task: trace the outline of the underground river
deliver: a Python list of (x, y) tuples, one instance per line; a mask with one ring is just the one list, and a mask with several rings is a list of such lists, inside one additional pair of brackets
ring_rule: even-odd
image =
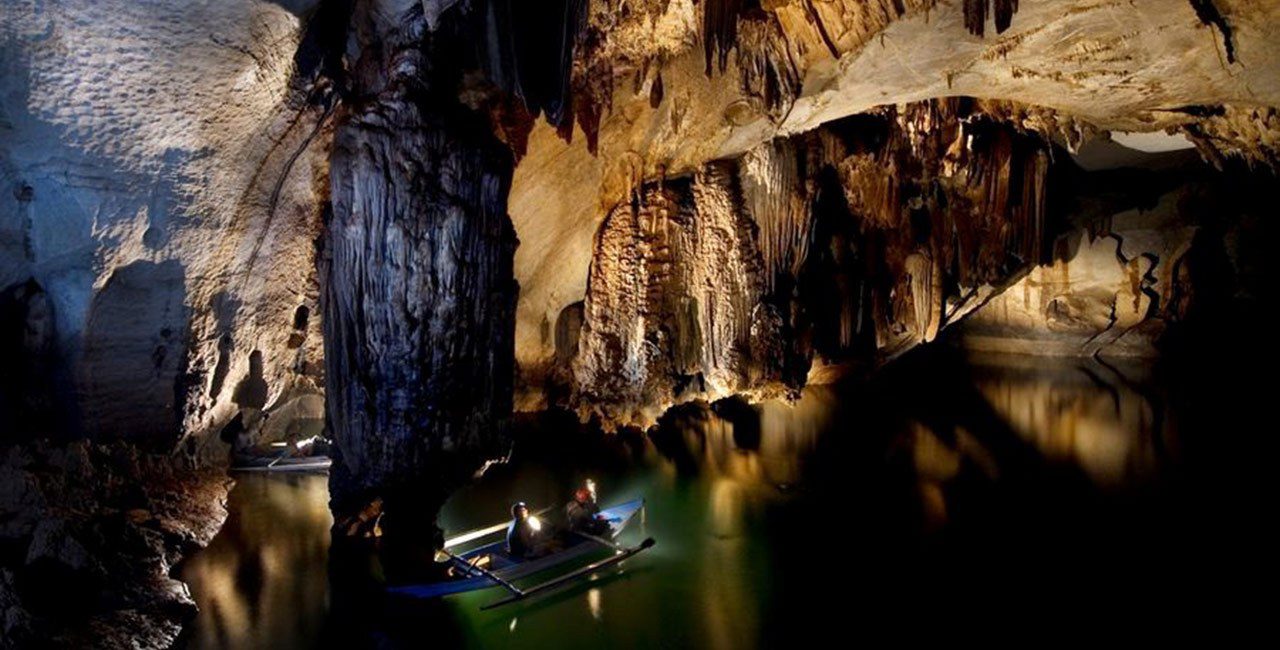
[(389, 600), (380, 595), (381, 566), (369, 556), (330, 558), (326, 476), (241, 476), (230, 495), (228, 523), (210, 546), (178, 567), (201, 610), (184, 635), (187, 648), (365, 646), (392, 647), (678, 647), (737, 648), (778, 645), (866, 629), (927, 627), (953, 618), (981, 627), (995, 620), (1044, 621), (1071, 628), (1104, 620), (1137, 623), (1149, 609), (1169, 616), (1209, 597), (1221, 603), (1234, 597), (1220, 586), (1248, 572), (1253, 522), (1247, 469), (1222, 470), (1226, 446), (1252, 443), (1247, 431), (1228, 435), (1243, 396), (1227, 382), (1209, 386), (1193, 373), (1136, 363), (1006, 356), (967, 357), (946, 347), (911, 353), (869, 381), (809, 388), (797, 403), (678, 408), (655, 430), (604, 436), (553, 414), (521, 421), (513, 461), (452, 498), (441, 515), (445, 531), (462, 531), (504, 519), (511, 500), (560, 506), (574, 483), (591, 476), (599, 483), (603, 506), (641, 495), (648, 500), (646, 516), (623, 535), (628, 544), (653, 535), (658, 546), (593, 579), (528, 602), (482, 612), (479, 607), (502, 596), (496, 588), (424, 603)]

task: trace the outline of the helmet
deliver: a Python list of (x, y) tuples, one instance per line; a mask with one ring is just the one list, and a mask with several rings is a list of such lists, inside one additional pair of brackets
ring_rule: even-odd
[(527, 506), (525, 502), (521, 501), (514, 503), (511, 507), (511, 513), (513, 517), (519, 517), (519, 510), (523, 509), (527, 510)]

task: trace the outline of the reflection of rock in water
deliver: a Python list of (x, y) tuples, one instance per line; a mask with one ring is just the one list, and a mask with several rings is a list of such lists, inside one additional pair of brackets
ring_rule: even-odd
[(819, 434), (829, 423), (831, 403), (834, 393), (826, 387), (816, 387), (805, 392), (804, 397), (793, 404), (772, 400), (756, 405), (749, 405), (740, 400), (722, 400), (710, 406), (700, 402), (685, 404), (669, 410), (650, 433), (650, 438), (661, 454), (673, 463), (679, 475), (731, 479), (749, 487), (787, 488), (798, 481), (801, 474), (803, 457), (814, 448)]
[[(287, 477), (243, 476), (229, 498), (229, 515), (225, 527), (207, 549), (193, 557), (181, 570), (183, 580), (190, 584), (194, 599), (205, 614), (198, 618), (190, 634), (190, 648), (283, 647), (287, 645), (313, 646), (319, 644), (328, 595), (325, 567), (331, 522), (325, 475)], [(317, 617), (302, 629), (295, 624), (303, 614)]]
[(975, 384), (990, 403), (1020, 436), (1051, 461), (1077, 464), (1098, 486), (1113, 487), (1153, 477), (1159, 468), (1162, 437), (1162, 407), (1142, 385), (1146, 379), (1136, 372), (1127, 373), (1097, 361), (1066, 359), (1056, 362), (1031, 357), (1003, 356), (998, 358), (980, 357), (975, 359)]

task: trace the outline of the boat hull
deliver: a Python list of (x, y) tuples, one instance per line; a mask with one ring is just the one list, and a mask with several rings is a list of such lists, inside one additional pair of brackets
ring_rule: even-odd
[[(493, 574), (507, 581), (517, 580), (561, 565), (590, 554), (600, 552), (604, 548), (600, 543), (583, 540), (555, 553), (542, 557), (519, 561), (507, 557), (505, 553), (505, 541), (499, 541), (481, 546), (458, 555), (463, 561), (489, 554), (495, 565), (491, 570)], [(389, 587), (387, 593), (418, 598), (433, 598), (498, 586), (490, 578), (479, 576), (434, 583)], [(644, 499), (637, 499), (600, 511), (610, 524), (610, 531), (602, 536), (613, 540), (622, 532), (644, 505)]]

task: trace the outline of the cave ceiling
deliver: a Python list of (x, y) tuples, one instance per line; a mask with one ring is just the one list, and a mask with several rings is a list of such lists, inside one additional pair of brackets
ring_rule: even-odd
[[(545, 32), (537, 41), (489, 43), (488, 81), (523, 99), (530, 115), (494, 116), (498, 129), (519, 153), (508, 206), (519, 240), (513, 270), (520, 287), (514, 338), (520, 368), (538, 368), (554, 358), (556, 324), (566, 308), (585, 298), (595, 235), (607, 214), (647, 182), (699, 173), (709, 161), (742, 157), (779, 138), (795, 136), (873, 108), (959, 95), (995, 100), (1007, 122), (1071, 149), (1106, 131), (1179, 133), (1215, 163), (1235, 157), (1274, 166), (1280, 101), (1280, 4), (1259, 0), (996, 0), (581, 0), (549, 3), (386, 0), (370, 4), (387, 24), (420, 10), (433, 30), (449, 12), (505, 10)], [(131, 311), (94, 303), (112, 283), (171, 287), (182, 299), (146, 298), (136, 318), (169, 323), (192, 342), (185, 362), (161, 362), (165, 376), (144, 401), (168, 402), (159, 394), (189, 375), (183, 429), (198, 430), (226, 420), (235, 411), (230, 384), (250, 371), (250, 353), (262, 351), (271, 404), (322, 383), (319, 318), (293, 328), (301, 306), (317, 314), (316, 241), (323, 225), (335, 93), (308, 54), (318, 15), (337, 4), (311, 1), (119, 2), (2, 0), (0, 9), (0, 249), (0, 287), (36, 278), (57, 309), (57, 337), (73, 360), (71, 381), (88, 393), (115, 380), (84, 367), (101, 329), (129, 331)], [(113, 344), (150, 352), (170, 344), (158, 330)], [(128, 398), (109, 391), (89, 401), (107, 403)], [(99, 308), (122, 322), (94, 317)]]
[[(590, 2), (587, 31), (598, 36), (575, 63), (580, 100), (599, 103), (600, 121), (582, 120), (571, 142), (558, 141), (552, 127), (535, 125), (528, 153), (517, 168), (510, 207), (521, 241), (515, 268), (523, 289), (517, 327), (517, 356), (526, 367), (551, 355), (547, 323), (584, 295), (593, 234), (606, 210), (626, 198), (639, 180), (690, 173), (709, 160), (737, 157), (771, 139), (809, 131), (825, 123), (880, 106), (951, 96), (972, 96), (1009, 102), (1008, 120), (1072, 149), (1101, 131), (1144, 132), (1185, 131), (1200, 141), (1207, 157), (1235, 156), (1274, 163), (1276, 118), (1272, 107), (1280, 105), (1280, 77), (1275, 70), (1280, 44), (1280, 6), (1265, 2), (1216, 2), (1220, 23), (1202, 21), (1203, 3), (1169, 0), (1135, 3), (1118, 0), (1020, 2), (1007, 28), (997, 32), (993, 16), (981, 36), (968, 27), (966, 2), (882, 0), (776, 1), (748, 10), (742, 2), (706, 3), (741, 9), (732, 48), (702, 47), (719, 31), (703, 22), (699, 3), (688, 0), (640, 2)], [(629, 12), (610, 11), (616, 5), (627, 5)]]

